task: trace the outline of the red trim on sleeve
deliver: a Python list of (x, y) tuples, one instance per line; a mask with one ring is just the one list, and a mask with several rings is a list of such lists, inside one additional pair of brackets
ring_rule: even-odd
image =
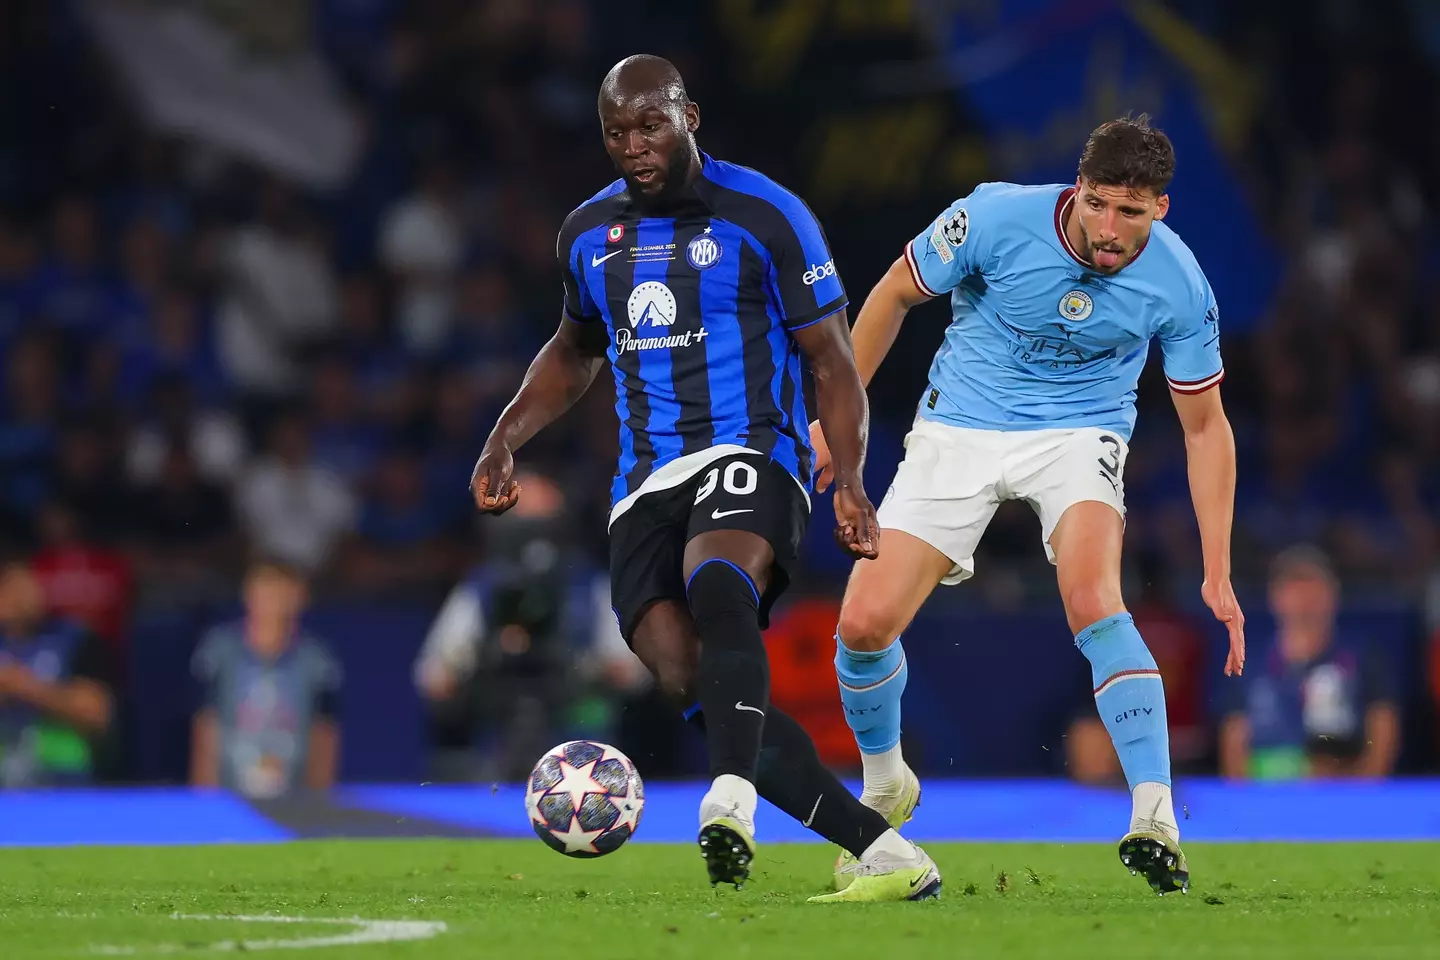
[(1224, 380), (1225, 373), (1223, 369), (1208, 377), (1193, 381), (1177, 381), (1167, 377), (1167, 382), (1171, 390), (1177, 393), (1188, 395), (1194, 395), (1202, 393), (1217, 386)]

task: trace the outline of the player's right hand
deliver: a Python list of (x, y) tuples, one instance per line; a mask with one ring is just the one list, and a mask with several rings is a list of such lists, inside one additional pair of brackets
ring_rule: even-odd
[(830, 486), (833, 481), (834, 474), (830, 451), (818, 419), (810, 424), (810, 434), (811, 444), (814, 451), (813, 473), (816, 493), (822, 493)]
[(470, 488), (477, 507), (482, 513), (502, 514), (518, 502), (521, 491), (519, 483), (512, 479), (514, 468), (513, 454), (506, 448), (502, 446), (494, 448), (486, 448), (482, 453), (472, 473)]
[(836, 489), (834, 502), (837, 524), (834, 535), (841, 548), (853, 556), (864, 559), (875, 559), (878, 555), (880, 530), (875, 509), (861, 488), (849, 486), (841, 486)]
[(1229, 634), (1230, 646), (1224, 670), (1225, 676), (1243, 676), (1246, 653), (1244, 630), (1245, 617), (1238, 603), (1230, 579), (1226, 577), (1215, 581), (1207, 579), (1202, 583), (1202, 598), (1218, 620), (1225, 623)]

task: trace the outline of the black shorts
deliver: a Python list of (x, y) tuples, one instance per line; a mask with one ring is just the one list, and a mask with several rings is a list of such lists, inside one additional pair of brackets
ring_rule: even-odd
[(683, 569), (685, 548), (691, 538), (711, 530), (745, 530), (759, 535), (770, 544), (776, 557), (767, 588), (760, 600), (760, 625), (767, 627), (770, 608), (787, 587), (809, 519), (809, 498), (787, 470), (760, 454), (733, 454), (712, 462), (690, 479), (676, 487), (643, 494), (612, 524), (609, 533), (612, 602), (623, 637), (630, 644), (641, 615), (652, 602), (664, 599), (687, 600)]

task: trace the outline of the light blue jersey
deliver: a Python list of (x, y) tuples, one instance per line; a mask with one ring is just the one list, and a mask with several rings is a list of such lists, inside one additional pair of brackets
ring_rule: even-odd
[(986, 183), (952, 205), (906, 247), (905, 256), (917, 287), (928, 296), (951, 294), (953, 318), (930, 370), (930, 382), (919, 408), (920, 417), (962, 427), (1007, 431), (1094, 426), (1115, 431), (1128, 442), (1135, 421), (1135, 390), (1153, 336), (1160, 340), (1165, 375), (1172, 390), (1199, 394), (1224, 378), (1219, 348), (1218, 309), (1212, 292), (1191, 251), (1167, 225), (1156, 221), (1145, 248), (1117, 274), (1104, 276), (1083, 262), (1070, 247), (1061, 226), (1073, 203), (1074, 187)]

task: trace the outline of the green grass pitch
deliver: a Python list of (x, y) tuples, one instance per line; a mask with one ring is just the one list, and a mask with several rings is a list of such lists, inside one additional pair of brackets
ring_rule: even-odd
[[(735, 958), (1121, 957), (1214, 958), (1440, 957), (1440, 844), (1196, 845), (1187, 848), (1194, 878), (1189, 896), (1157, 897), (1119, 866), (1112, 847), (1092, 845), (937, 844), (928, 848), (945, 876), (943, 900), (919, 904), (811, 905), (804, 899), (826, 885), (834, 852), (822, 845), (762, 845), (753, 880), (743, 891), (709, 888), (698, 852), (691, 847), (637, 844), (594, 862), (567, 860), (534, 841), (340, 841), (194, 848), (0, 849), (0, 956), (10, 960), (110, 955), (144, 957), (262, 951), (278, 958), (299, 949), (316, 958), (549, 958), (573, 956)], [(346, 919), (411, 922), (408, 927), (336, 923)], [(431, 931), (427, 939), (392, 939), (416, 928)], [(260, 922), (236, 917), (287, 918), (287, 922)]]

